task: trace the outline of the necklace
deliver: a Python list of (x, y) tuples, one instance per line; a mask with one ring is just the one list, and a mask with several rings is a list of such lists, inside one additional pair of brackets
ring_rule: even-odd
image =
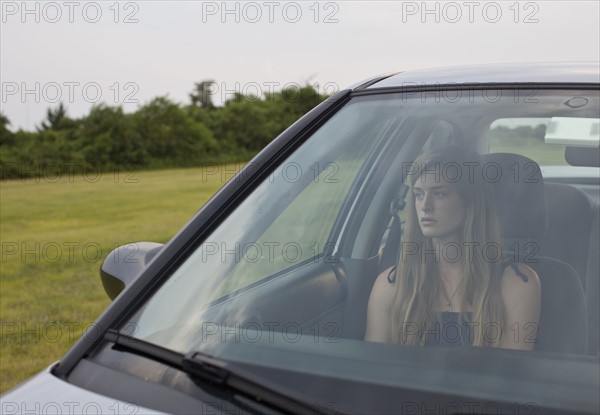
[(447, 301), (447, 311), (449, 312), (454, 312), (451, 302), (460, 287), (460, 284), (459, 284), (450, 298), (448, 297), (444, 283), (442, 281), (442, 290), (443, 294)]

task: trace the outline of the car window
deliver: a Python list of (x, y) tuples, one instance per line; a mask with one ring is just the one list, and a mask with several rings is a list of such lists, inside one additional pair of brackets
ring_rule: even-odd
[(560, 165), (568, 165), (565, 159), (565, 154), (566, 144), (559, 144), (549, 143), (545, 141), (545, 136), (548, 124), (552, 120), (549, 118), (505, 118), (496, 120), (490, 125), (489, 136), (489, 152), (501, 152), (516, 153), (524, 155), (530, 158), (536, 162), (541, 166)]

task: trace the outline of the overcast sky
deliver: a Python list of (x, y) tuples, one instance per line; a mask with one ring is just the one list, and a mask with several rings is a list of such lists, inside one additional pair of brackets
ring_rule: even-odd
[(94, 103), (123, 106), (126, 111), (132, 111), (157, 96), (166, 95), (177, 102), (186, 103), (195, 82), (211, 79), (216, 81), (215, 102), (221, 102), (235, 91), (256, 94), (291, 84), (316, 84), (319, 91), (329, 93), (373, 75), (417, 68), (480, 63), (555, 61), (596, 61), (600, 59), (600, 10), (598, 1), (467, 1), (445, 2), (400, 1), (378, 2), (356, 1), (259, 1), (253, 2), (163, 1), (69, 1), (43, 2), (1, 1), (0, 63), (2, 91), (1, 110), (11, 120), (11, 129), (33, 130), (45, 116), (46, 109), (64, 101), (72, 118), (86, 114)]

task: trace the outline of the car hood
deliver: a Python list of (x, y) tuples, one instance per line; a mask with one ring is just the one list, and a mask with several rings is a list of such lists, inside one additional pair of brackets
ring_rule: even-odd
[(0, 397), (0, 413), (6, 415), (28, 413), (51, 413), (70, 414), (87, 413), (110, 414), (133, 414), (137, 413), (150, 414), (165, 414), (158, 411), (98, 394), (68, 383), (54, 376), (51, 372), (53, 365)]

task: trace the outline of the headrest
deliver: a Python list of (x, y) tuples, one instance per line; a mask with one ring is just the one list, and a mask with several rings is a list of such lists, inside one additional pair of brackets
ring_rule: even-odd
[(487, 180), (492, 186), (503, 238), (522, 239), (533, 239), (543, 237), (545, 233), (547, 222), (547, 213), (544, 183), (539, 165), (531, 159), (521, 155), (510, 153), (492, 153), (482, 155), (484, 172)]

